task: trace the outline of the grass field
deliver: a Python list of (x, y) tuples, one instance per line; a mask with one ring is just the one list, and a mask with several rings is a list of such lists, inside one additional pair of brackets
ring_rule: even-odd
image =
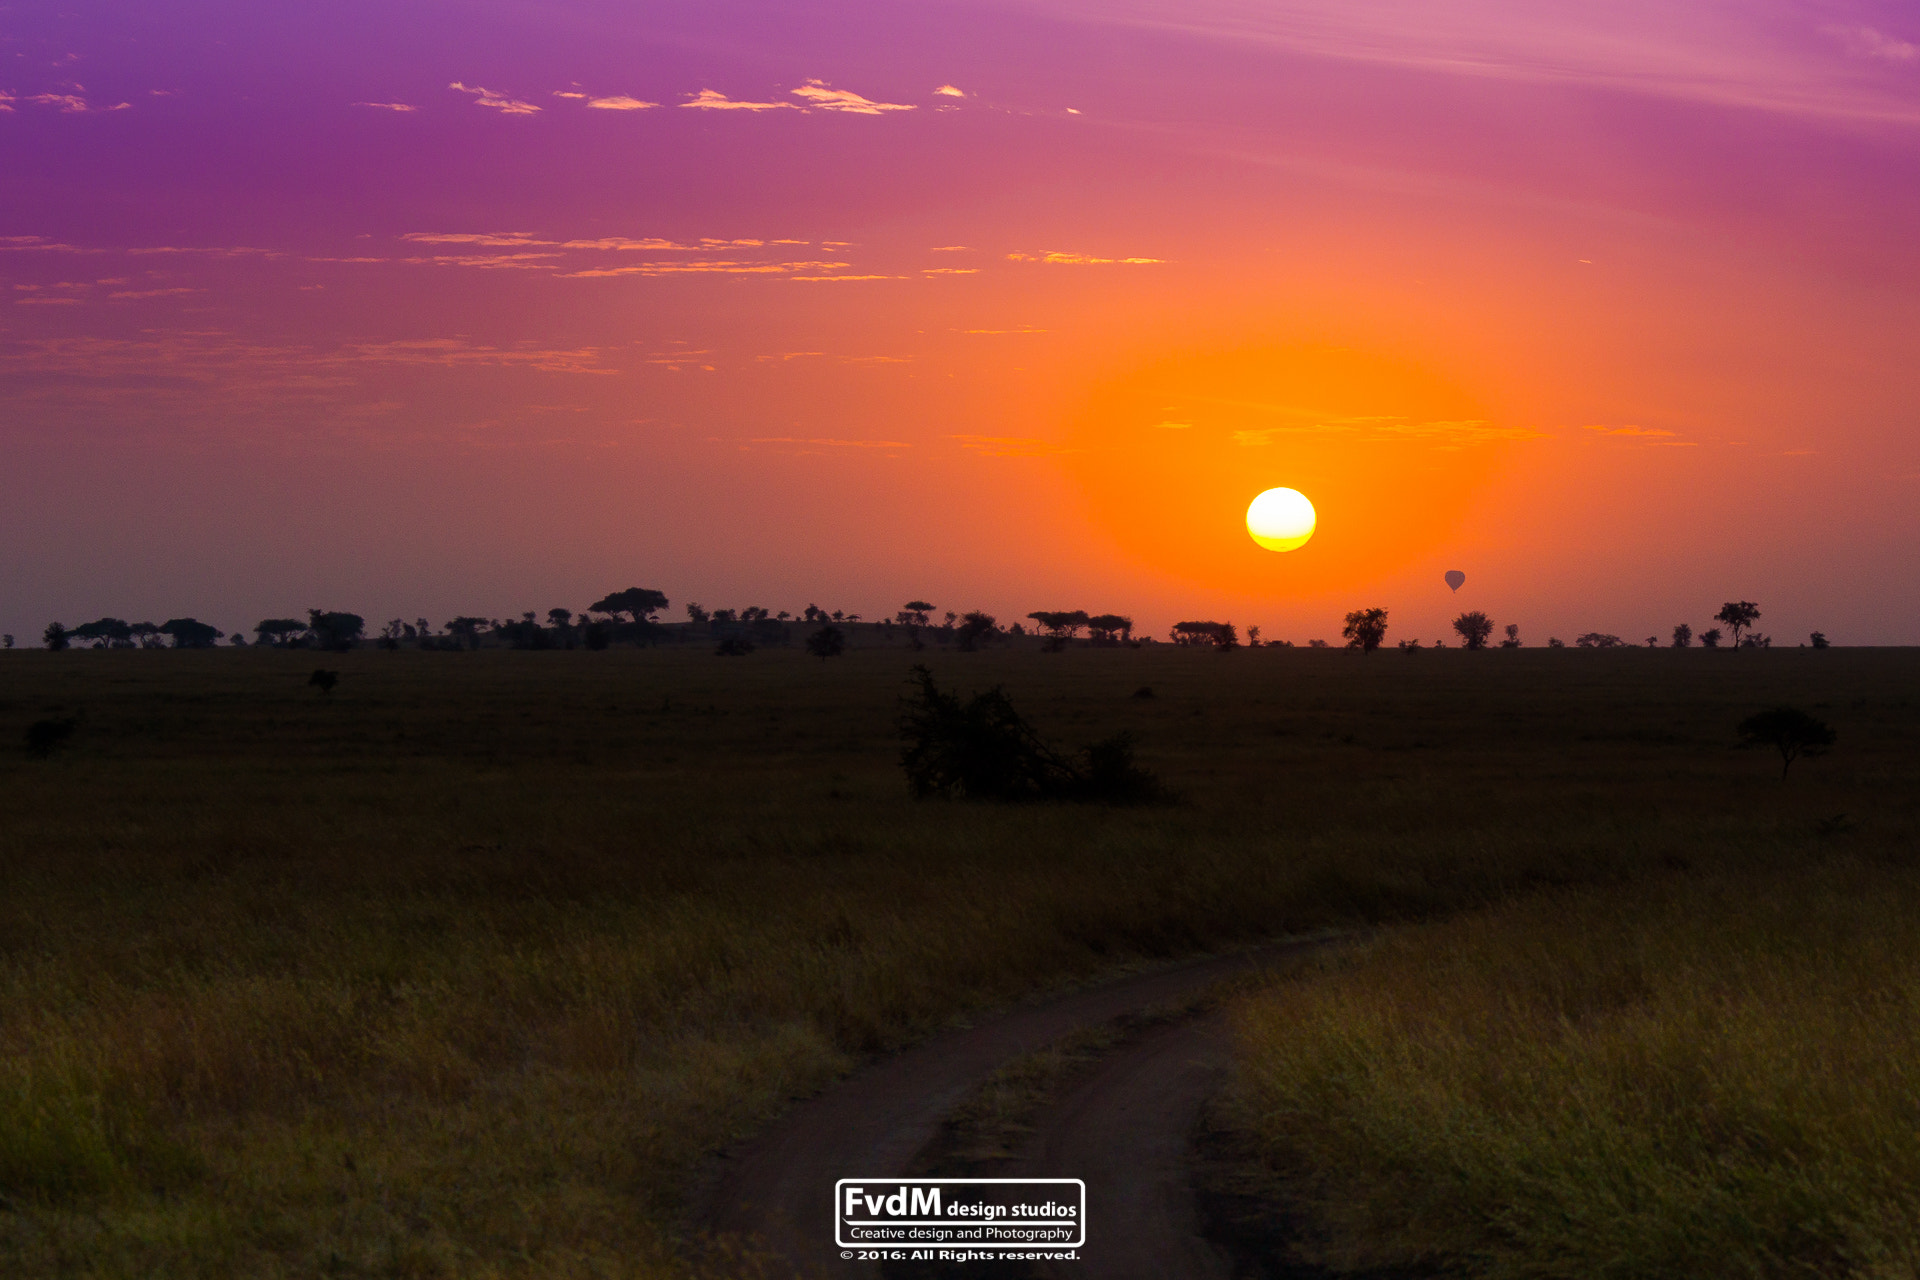
[[(918, 655), (962, 690), (1000, 682), (1044, 734), (1073, 745), (1126, 729), (1183, 803), (1146, 809), (917, 803), (906, 795), (893, 725), (910, 655), (865, 649), (825, 662), (777, 649), (734, 660), (683, 650), (554, 653), (16, 652), (0, 657), (0, 735), (52, 714), (82, 717), (71, 744), (42, 761), (11, 747), (0, 781), (0, 1269), (21, 1275), (673, 1275), (676, 1206), (699, 1157), (868, 1054), (1037, 988), (1255, 935), (1472, 910), (1540, 889), (1774, 877), (1841, 858), (1876, 869), (1914, 850), (1920, 656), (1896, 650), (1350, 653), (1311, 650), (1199, 651), (1154, 649)], [(1802, 705), (1835, 724), (1840, 745), (1780, 785), (1777, 759), (1733, 749), (1733, 724), (1776, 701)], [(316, 664), (341, 672), (330, 697), (305, 686)]]

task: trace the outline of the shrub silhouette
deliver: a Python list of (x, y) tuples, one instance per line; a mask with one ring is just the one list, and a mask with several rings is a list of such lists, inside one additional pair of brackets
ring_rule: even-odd
[(845, 647), (845, 637), (839, 628), (829, 624), (810, 634), (805, 643), (806, 651), (811, 655), (824, 659), (842, 655)]
[(1369, 655), (1380, 647), (1387, 630), (1387, 610), (1383, 608), (1369, 608), (1350, 612), (1346, 615), (1342, 633), (1350, 649), (1356, 648)]
[(1786, 778), (1790, 765), (1796, 758), (1821, 754), (1836, 741), (1835, 731), (1824, 722), (1796, 708), (1781, 706), (1757, 713), (1742, 722), (1736, 730), (1745, 743), (1752, 746), (1771, 746), (1778, 750), (1783, 761), (1782, 780)]
[(926, 666), (916, 664), (909, 676), (910, 690), (898, 725), (906, 744), (900, 761), (916, 798), (957, 795), (967, 799), (1004, 801), (1068, 800), (1123, 804), (1152, 803), (1170, 798), (1156, 777), (1135, 763), (1131, 734), (1124, 732), (1087, 747), (1077, 758), (1065, 756), (1047, 744), (1014, 708), (1001, 686), (994, 686), (963, 701), (957, 694), (940, 689)]
[(78, 723), (75, 717), (41, 719), (29, 724), (25, 731), (25, 748), (28, 754), (36, 758), (48, 758), (73, 735)]
[(754, 651), (755, 647), (751, 641), (741, 636), (730, 635), (723, 638), (715, 648), (715, 656), (743, 656)]
[(317, 669), (312, 672), (307, 683), (308, 687), (317, 688), (323, 696), (329, 698), (338, 681), (338, 673), (327, 669)]
[(1462, 612), (1452, 623), (1452, 627), (1465, 643), (1465, 647), (1471, 650), (1483, 649), (1486, 645), (1494, 627), (1494, 621), (1481, 610)]

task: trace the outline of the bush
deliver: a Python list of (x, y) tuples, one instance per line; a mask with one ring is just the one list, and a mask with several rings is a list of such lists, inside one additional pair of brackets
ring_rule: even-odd
[(39, 719), (27, 726), (25, 733), (25, 746), (28, 754), (36, 758), (46, 758), (70, 739), (77, 727), (77, 719), (73, 717)]
[(754, 651), (755, 647), (753, 643), (743, 637), (730, 635), (722, 639), (714, 650), (716, 656), (743, 656)]
[(963, 700), (956, 694), (939, 689), (927, 667), (916, 664), (909, 677), (911, 690), (900, 720), (900, 731), (908, 743), (901, 760), (912, 793), (919, 798), (959, 794), (961, 798), (1005, 801), (1070, 800), (1120, 804), (1151, 803), (1171, 798), (1155, 776), (1134, 762), (1132, 735), (1124, 731), (1087, 747), (1076, 759), (1065, 756), (1044, 742), (1016, 710), (1000, 685)]

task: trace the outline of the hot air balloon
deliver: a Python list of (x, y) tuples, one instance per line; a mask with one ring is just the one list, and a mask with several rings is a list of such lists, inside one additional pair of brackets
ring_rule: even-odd
[(1456, 569), (1447, 571), (1444, 576), (1448, 586), (1456, 593), (1465, 581), (1465, 574), (1461, 571)]

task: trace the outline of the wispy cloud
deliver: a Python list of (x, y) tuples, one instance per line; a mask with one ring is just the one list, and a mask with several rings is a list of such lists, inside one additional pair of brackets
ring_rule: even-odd
[(911, 443), (888, 440), (866, 440), (834, 438), (761, 437), (748, 439), (750, 444), (777, 444), (807, 446), (817, 448), (858, 449), (900, 449), (912, 447)]
[(1241, 447), (1261, 447), (1273, 444), (1279, 438), (1304, 434), (1345, 435), (1382, 441), (1418, 441), (1436, 448), (1447, 449), (1542, 438), (1545, 434), (1528, 427), (1499, 427), (1482, 420), (1419, 420), (1396, 415), (1322, 416), (1298, 410), (1276, 409), (1270, 410), (1295, 420), (1271, 427), (1232, 431), (1231, 440)]
[(963, 90), (951, 84), (944, 84), (933, 90), (934, 95), (957, 98), (964, 98), (969, 95)]
[(816, 109), (857, 114), (875, 115), (897, 111), (910, 111), (916, 109), (914, 105), (874, 101), (852, 91), (831, 88), (820, 80), (809, 80), (803, 86), (789, 91), (794, 95), (803, 98)]
[(473, 95), (477, 105), (498, 110), (508, 115), (526, 115), (538, 113), (543, 109), (537, 105), (513, 98), (505, 94), (480, 86), (472, 86), (456, 81), (449, 84), (449, 89)]
[(410, 264), (429, 264), (497, 270), (555, 270), (552, 260), (563, 256), (556, 253), (534, 252), (508, 254), (456, 254), (410, 257), (400, 260)]
[(680, 103), (680, 107), (702, 110), (723, 110), (756, 112), (776, 110), (799, 110), (797, 104), (782, 101), (760, 102), (733, 100), (715, 90), (704, 88), (696, 94), (690, 96), (688, 101)]
[(1139, 265), (1162, 264), (1165, 260), (1147, 257), (1106, 258), (1077, 253), (1051, 252), (1036, 254), (1015, 252), (1006, 255), (1007, 261), (1035, 263), (1050, 265)]
[(18, 99), (11, 93), (0, 89), (0, 112), (12, 112), (16, 109), (11, 105)]
[(551, 245), (556, 242), (537, 238), (529, 233), (509, 232), (505, 233), (406, 233), (400, 238), (406, 241), (428, 244), (460, 244), (491, 247), (539, 246)]
[(204, 290), (188, 287), (171, 287), (142, 290), (128, 290), (111, 292), (108, 296), (112, 299), (138, 300), (198, 293)]
[(742, 260), (665, 260), (623, 264), (618, 266), (586, 269), (565, 273), (562, 278), (569, 279), (714, 274), (777, 275), (792, 275), (797, 272), (837, 270), (851, 265), (843, 262), (754, 262)]
[(980, 273), (980, 268), (922, 268), (922, 275), (955, 275), (976, 274)]
[[(1333, 0), (1028, 0), (1030, 6), (1099, 23), (1119, 23), (1231, 41), (1242, 47), (1261, 44), (1311, 56), (1413, 69), (1432, 74), (1589, 85), (1631, 93), (1804, 115), (1920, 123), (1920, 109), (1910, 85), (1868, 82), (1806, 35), (1808, 6), (1788, 3), (1676, 4), (1666, 0), (1617, 0), (1603, 5), (1581, 0), (1379, 0), (1363, 5)], [(1889, 38), (1884, 53), (1876, 40), (1859, 41), (1863, 56), (1905, 62), (1896, 47), (1907, 42)]]
[(1043, 439), (957, 434), (946, 437), (957, 442), (965, 449), (995, 457), (1044, 457), (1079, 452)]
[(1678, 439), (1675, 432), (1666, 429), (1641, 427), (1636, 425), (1611, 426), (1600, 424), (1589, 424), (1581, 429), (1608, 437), (1633, 441), (1647, 445), (1675, 447), (1697, 447), (1698, 442)]
[(101, 113), (130, 109), (130, 104), (125, 101), (109, 105), (95, 105), (79, 94), (43, 93), (27, 97), (25, 101), (44, 106), (54, 107), (66, 114)]
[(811, 283), (859, 282), (900, 279), (906, 277), (880, 274), (859, 274), (857, 275), (792, 275), (787, 278), (794, 282)]
[(1920, 46), (1885, 34), (1874, 28), (1865, 26), (1827, 28), (1828, 33), (1837, 37), (1847, 52), (1855, 56), (1901, 64), (1910, 63), (1920, 57)]
[(415, 106), (410, 104), (398, 102), (355, 102), (353, 106), (384, 110), (401, 113), (412, 113), (419, 109)]
[(588, 108), (604, 110), (625, 111), (642, 110), (656, 107), (660, 104), (624, 95), (613, 95), (588, 99)]
[(969, 252), (973, 251), (970, 246), (962, 245), (945, 245), (931, 247), (928, 251), (937, 253), (946, 252)]

